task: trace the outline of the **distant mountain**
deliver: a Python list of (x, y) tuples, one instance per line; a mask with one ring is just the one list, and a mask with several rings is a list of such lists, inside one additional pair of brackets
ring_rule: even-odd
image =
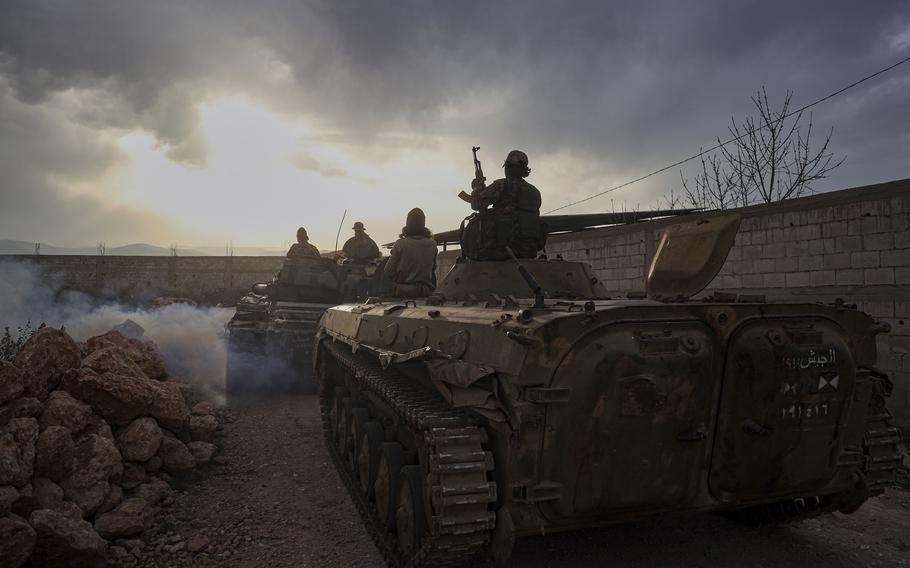
[[(282, 256), (286, 254), (286, 250), (278, 248), (268, 247), (240, 246), (233, 246), (233, 256)], [(223, 256), (227, 253), (225, 246), (194, 246), (193, 249), (207, 255), (218, 256)]]
[[(104, 255), (117, 256), (171, 256), (170, 248), (161, 247), (142, 243), (137, 243), (116, 247), (107, 247)], [(40, 249), (40, 254), (53, 255), (98, 255), (97, 247), (78, 247), (70, 248), (58, 247), (41, 242)], [(0, 254), (26, 254), (31, 255), (35, 254), (35, 243), (15, 240), (0, 239)], [(206, 253), (193, 249), (183, 249), (178, 247), (178, 256), (210, 256)]]

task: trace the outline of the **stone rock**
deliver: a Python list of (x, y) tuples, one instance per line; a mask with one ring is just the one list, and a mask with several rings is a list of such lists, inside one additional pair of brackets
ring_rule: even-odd
[(122, 538), (137, 535), (145, 530), (147, 520), (151, 512), (148, 502), (141, 498), (132, 498), (124, 501), (113, 510), (98, 517), (95, 522), (95, 530), (103, 537), (109, 539)]
[(58, 482), (69, 475), (72, 471), (74, 462), (75, 446), (70, 430), (62, 426), (48, 426), (39, 434), (36, 445), (35, 474)]
[(82, 437), (77, 444), (75, 455), (75, 466), (72, 475), (62, 481), (66, 499), (74, 502), (82, 509), (84, 516), (89, 516), (100, 507), (110, 490), (109, 480), (122, 472), (122, 458), (113, 441), (103, 436), (95, 434), (89, 434)]
[(91, 414), (88, 420), (85, 428), (77, 441), (81, 441), (85, 437), (91, 435), (97, 435), (115, 443), (115, 437), (108, 423), (103, 419), (97, 415)]
[(217, 421), (213, 415), (204, 415), (202, 416), (190, 416), (189, 425), (190, 436), (193, 441), (209, 442), (210, 443), (214, 441), (218, 425)]
[(156, 455), (151, 458), (145, 463), (145, 467), (147, 472), (152, 473), (159, 471), (163, 465), (163, 462), (160, 457)]
[(187, 447), (192, 454), (196, 462), (197, 466), (208, 464), (211, 461), (216, 449), (215, 445), (210, 443), (197, 441), (188, 443)]
[(113, 330), (102, 335), (91, 338), (86, 342), (86, 347), (90, 353), (106, 347), (118, 347), (127, 353), (130, 357), (142, 370), (147, 377), (154, 380), (162, 380), (168, 377), (163, 360), (154, 342), (147, 340), (132, 339), (117, 331)]
[(28, 523), (22, 518), (14, 515), (0, 518), (0, 568), (17, 568), (25, 563), (33, 551), (36, 541), (36, 533)]
[(147, 480), (147, 474), (144, 467), (140, 464), (133, 462), (126, 462), (123, 467), (123, 471), (119, 479), (123, 488), (129, 490), (137, 487)]
[(31, 559), (35, 568), (55, 568), (59, 567), (92, 568), (106, 565), (108, 543), (98, 535), (89, 523), (80, 519), (72, 519), (58, 512), (49, 510), (39, 510), (32, 513), (29, 520), (36, 533), (36, 543)]
[(95, 412), (115, 426), (125, 425), (135, 419), (148, 413), (148, 408), (155, 394), (153, 386), (157, 382), (144, 378), (121, 376), (108, 373), (98, 374), (90, 369), (84, 368), (77, 373), (66, 374), (62, 388), (78, 399), (90, 405)]
[(162, 441), (159, 451), (159, 455), (162, 460), (164, 470), (174, 475), (180, 475), (188, 472), (194, 468), (196, 464), (194, 456), (184, 444), (178, 440), (165, 437)]
[(51, 426), (62, 426), (68, 428), (72, 433), (77, 434), (85, 428), (92, 413), (91, 408), (84, 403), (75, 399), (68, 392), (57, 390), (50, 394), (49, 398), (40, 417), (39, 422), (42, 429)]
[(154, 393), (147, 413), (155, 418), (161, 426), (178, 433), (185, 428), (190, 415), (189, 409), (185, 400), (179, 384), (173, 381), (154, 382)]
[(8, 361), (0, 360), (0, 405), (19, 397), (25, 390), (25, 384), (23, 374), (20, 369)]
[(12, 485), (20, 487), (26, 484), (33, 475), (35, 456), (35, 447), (38, 437), (38, 422), (33, 418), (16, 418), (9, 421), (4, 427), (0, 428), (0, 485)]
[(156, 505), (173, 494), (173, 491), (167, 482), (159, 478), (152, 478), (150, 481), (139, 486), (134, 492), (134, 496), (144, 499), (150, 506)]
[(207, 401), (203, 401), (196, 404), (192, 407), (191, 412), (194, 415), (210, 415), (214, 414), (214, 407), (211, 403)]
[(129, 353), (119, 347), (112, 346), (99, 349), (91, 353), (83, 359), (82, 364), (83, 368), (89, 368), (100, 374), (108, 373), (120, 376), (143, 378), (148, 378), (136, 362), (130, 357)]
[(156, 420), (150, 417), (143, 417), (135, 420), (116, 434), (117, 445), (124, 460), (143, 462), (147, 461), (157, 454), (161, 442), (162, 432)]
[(71, 337), (61, 330), (46, 327), (35, 331), (23, 345), (13, 362), (24, 374), (25, 394), (44, 400), (48, 397), (50, 391), (55, 389), (66, 371), (70, 369), (77, 368), (81, 365), (81, 356), (79, 347)]
[(110, 489), (104, 500), (96, 512), (96, 516), (107, 512), (113, 509), (123, 501), (124, 493), (123, 488), (119, 485), (115, 484), (111, 484)]
[(6, 516), (11, 512), (13, 503), (17, 501), (19, 497), (19, 491), (15, 487), (9, 486), (0, 486), (0, 517)]
[(64, 493), (61, 487), (49, 479), (45, 478), (37, 477), (32, 480), (32, 487), (34, 499), (39, 506), (36, 508), (55, 509), (61, 505), (64, 499)]
[(22, 418), (37, 418), (42, 413), (43, 409), (41, 402), (36, 397), (20, 397), (4, 406), (9, 414), (9, 419)]
[(56, 507), (52, 509), (69, 518), (79, 520), (83, 519), (83, 513), (79, 506), (70, 501), (63, 501)]

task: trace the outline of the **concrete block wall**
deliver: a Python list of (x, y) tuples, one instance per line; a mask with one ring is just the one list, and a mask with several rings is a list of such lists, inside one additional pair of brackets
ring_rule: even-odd
[[(830, 301), (841, 298), (891, 326), (891, 332), (878, 336), (879, 366), (891, 375), (896, 386), (891, 405), (905, 428), (910, 428), (910, 180), (901, 180), (735, 210), (742, 215), (742, 222), (733, 247), (723, 267), (705, 293), (716, 290), (763, 294), (770, 300)], [(550, 256), (561, 254), (565, 259), (588, 261), (611, 292), (618, 295), (644, 289), (644, 277), (664, 227), (678, 221), (666, 219), (549, 238), (547, 251)]]
[(97, 297), (126, 302), (141, 302), (164, 296), (186, 297), (201, 303), (232, 305), (257, 282), (269, 281), (281, 266), (284, 257), (173, 257), (151, 256), (0, 255), (0, 261), (26, 262), (35, 267), (54, 289), (60, 288), (79, 291)]

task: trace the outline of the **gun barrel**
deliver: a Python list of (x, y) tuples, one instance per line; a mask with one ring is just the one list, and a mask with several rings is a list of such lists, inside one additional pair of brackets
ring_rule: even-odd
[(540, 285), (534, 277), (518, 259), (510, 247), (506, 246), (505, 249), (510, 257), (517, 266), (520, 274), (534, 294), (535, 296), (535, 307), (543, 307), (545, 294)]

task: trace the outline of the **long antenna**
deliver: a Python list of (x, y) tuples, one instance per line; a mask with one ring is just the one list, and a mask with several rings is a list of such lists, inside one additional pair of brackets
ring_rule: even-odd
[(346, 216), (346, 209), (345, 209), (340, 223), (336, 234), (336, 238), (334, 250), (334, 258), (337, 258), (338, 252), (338, 242), (340, 235)]

